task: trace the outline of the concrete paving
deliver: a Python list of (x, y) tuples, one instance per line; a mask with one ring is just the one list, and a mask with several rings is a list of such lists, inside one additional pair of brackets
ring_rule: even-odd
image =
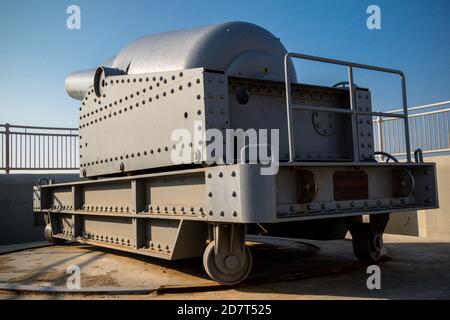
[(36, 241), (34, 242), (29, 242), (17, 244), (4, 245), (0, 246), (0, 255), (8, 253), (11, 253), (26, 250), (43, 247), (51, 246), (52, 244), (46, 241)]
[[(366, 266), (358, 263), (352, 254), (351, 242), (347, 240), (320, 242), (322, 241), (280, 241), (255, 239), (250, 243), (254, 258), (254, 267), (248, 281), (242, 285), (231, 289), (218, 286), (208, 279), (202, 268), (200, 259), (193, 259), (171, 262), (112, 251), (84, 245), (53, 246), (0, 255), (0, 283), (39, 287), (66, 288), (67, 267), (75, 264), (80, 266), (82, 289), (103, 289), (104, 292), (85, 294), (45, 294), (4, 292), (0, 294), (0, 299), (450, 299), (450, 241), (403, 236), (384, 235), (389, 257), (379, 264), (381, 271), (381, 290), (369, 290), (366, 285), (367, 277)], [(127, 288), (148, 289), (132, 295), (127, 292), (114, 292), (115, 287), (121, 289)]]

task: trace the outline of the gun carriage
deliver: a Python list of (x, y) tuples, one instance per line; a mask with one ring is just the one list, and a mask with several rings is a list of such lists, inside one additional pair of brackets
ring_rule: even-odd
[[(286, 52), (280, 40), (261, 27), (244, 22), (232, 22), (212, 26), (146, 36), (128, 45), (114, 58), (95, 69), (73, 73), (66, 79), (66, 89), (70, 96), (80, 100), (80, 182), (34, 186), (34, 211), (43, 213), (48, 224), (45, 231), (46, 238), (55, 244), (71, 240), (171, 260), (202, 256), (205, 269), (212, 279), (225, 284), (235, 284), (244, 280), (251, 270), (252, 257), (244, 242), (246, 234), (263, 232), (269, 235), (300, 238), (329, 239), (341, 238), (350, 230), (356, 257), (368, 261), (377, 261), (385, 253), (382, 236), (390, 214), (410, 210), (437, 208), (437, 197), (435, 164), (423, 162), (419, 156), (413, 163), (409, 145), (405, 77), (401, 71)], [(370, 90), (354, 85), (353, 70), (357, 68), (397, 74), (402, 81), (404, 108), (403, 114), (387, 114), (372, 111)], [(372, 120), (374, 116), (403, 118), (405, 128), (406, 162), (398, 162), (394, 157), (382, 154), (388, 162), (377, 161)], [(329, 87), (298, 83), (292, 58), (347, 66), (349, 78), (346, 85)], [(273, 147), (275, 138), (265, 135), (270, 162), (249, 161), (251, 153), (263, 146), (260, 141), (255, 145), (249, 144), (245, 131), (250, 130), (279, 130), (278, 144)], [(236, 144), (236, 136), (222, 141), (219, 148), (226, 155), (223, 162), (204, 150), (212, 142), (205, 138), (205, 132), (212, 129), (226, 137), (230, 129), (241, 129), (244, 133), (243, 145)], [(173, 133), (180, 128), (191, 135), (202, 137), (197, 145), (173, 140)], [(262, 174), (263, 170), (277, 161), (277, 171), (273, 174)], [(174, 154), (184, 154), (184, 163), (174, 162)]]

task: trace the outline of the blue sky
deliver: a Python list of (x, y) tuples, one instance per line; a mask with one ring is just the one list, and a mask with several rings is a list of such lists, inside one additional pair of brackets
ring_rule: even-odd
[[(118, 53), (127, 43), (142, 35), (233, 20), (247, 21), (261, 25), (280, 38), (289, 51), (298, 52), (400, 69), (407, 75), (409, 106), (450, 100), (450, 1), (446, 0), (340, 0), (298, 0), (294, 1), (234, 0), (179, 0), (154, 1), (132, 0), (125, 1), (113, 0), (0, 0), (0, 60), (3, 64), (0, 73), (0, 123), (35, 125), (78, 126), (78, 102), (67, 96), (64, 89), (64, 78), (69, 72), (92, 67)], [(396, 78), (370, 73), (356, 72), (355, 83), (374, 89), (374, 107), (380, 111), (399, 107), (399, 83)], [(298, 63), (297, 70), (302, 81), (323, 84), (330, 84), (346, 79), (345, 70), (337, 68), (326, 68), (311, 64)], [(66, 29), (66, 9), (71, 3), (81, 7), (82, 30), (71, 30)], [(382, 30), (370, 30), (366, 27), (367, 7), (372, 4), (380, 5)]]

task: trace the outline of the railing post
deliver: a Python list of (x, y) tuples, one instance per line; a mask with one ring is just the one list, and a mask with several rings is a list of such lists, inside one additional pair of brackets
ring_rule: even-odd
[(292, 108), (291, 103), (292, 105), (291, 78), (291, 72), (289, 64), (290, 60), (290, 53), (286, 53), (284, 61), (286, 93), (286, 102), (287, 124), (288, 137), (289, 157), (289, 162), (295, 162), (295, 151), (294, 134)]
[(411, 161), (411, 153), (410, 138), (409, 133), (410, 135), (409, 126), (408, 108), (407, 101), (406, 84), (406, 80), (404, 75), (403, 73), (401, 74), (402, 92), (403, 111), (404, 119), (404, 126), (405, 136), (406, 152), (407, 162), (410, 163)]
[(6, 174), (9, 174), (10, 170), (10, 125), (11, 124), (7, 123), (5, 125), (5, 170)]
[[(382, 126), (383, 118), (380, 116), (378, 116), (377, 119), (377, 125), (378, 135), (377, 133), (378, 145), (379, 151), (384, 152), (383, 136), (382, 131)], [(384, 156), (381, 156), (381, 159), (384, 160)]]
[(352, 132), (353, 152), (353, 157), (355, 162), (360, 161), (359, 157), (359, 148), (357, 128), (357, 112), (355, 102), (355, 95), (353, 74), (353, 70), (352, 66), (348, 66), (348, 72), (349, 90), (350, 108), (352, 112), (351, 115)]

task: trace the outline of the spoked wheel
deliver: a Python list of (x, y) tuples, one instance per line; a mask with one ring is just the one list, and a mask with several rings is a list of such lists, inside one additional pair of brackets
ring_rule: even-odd
[(352, 237), (353, 250), (356, 257), (362, 261), (371, 262), (376, 262), (386, 255), (387, 251), (384, 246), (383, 239), (383, 234), (389, 219), (389, 214), (370, 215), (370, 223), (362, 223), (364, 222), (354, 220), (347, 224)]
[(52, 229), (50, 224), (47, 224), (45, 228), (44, 233), (45, 239), (49, 242), (54, 244), (59, 245), (66, 243), (66, 240), (57, 238), (54, 238), (53, 235)]
[(235, 285), (241, 282), (247, 277), (251, 270), (252, 266), (252, 256), (250, 250), (245, 245), (246, 226), (241, 224), (218, 224), (213, 226), (213, 238), (205, 249), (203, 257), (203, 263), (205, 270), (210, 277), (217, 282), (226, 285)]
[(252, 266), (252, 256), (248, 247), (244, 248), (245, 253), (243, 259), (233, 255), (229, 255), (223, 259), (216, 259), (214, 248), (214, 242), (211, 242), (207, 247), (204, 253), (203, 262), (204, 267), (208, 275), (217, 282), (227, 285), (234, 285), (240, 283), (247, 277), (251, 270)]

